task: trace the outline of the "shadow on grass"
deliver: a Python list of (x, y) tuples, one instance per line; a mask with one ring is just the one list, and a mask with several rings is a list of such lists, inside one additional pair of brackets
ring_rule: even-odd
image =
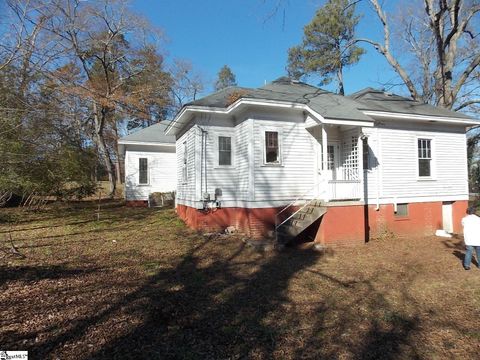
[(98, 268), (88, 269), (73, 269), (58, 265), (53, 265), (49, 266), (0, 266), (0, 287), (10, 281), (36, 282), (45, 279), (60, 279), (72, 277), (94, 272), (99, 270)]
[[(453, 255), (457, 258), (458, 258), (462, 266), (463, 266), (463, 262), (465, 258), (465, 244), (463, 240), (463, 236), (462, 238), (458, 238), (453, 237), (455, 238), (451, 238), (443, 240), (442, 241), (446, 248), (453, 250), (452, 251), (452, 255)], [(479, 261), (478, 263), (479, 259), (472, 257), (472, 264), (475, 266), (480, 266)]]
[(68, 226), (81, 225), (87, 224), (96, 221), (93, 219), (88, 219), (90, 220), (72, 221), (73, 222), (54, 224), (56, 225), (50, 224), (41, 226), (27, 227), (22, 227), (4, 230), (0, 231), (0, 234), (5, 233), (13, 233), (23, 231), (29, 231), (45, 229), (50, 229), (52, 228)]
[[(342, 351), (357, 359), (419, 358), (413, 343), (420, 322), (414, 312), (407, 314), (398, 309), (384, 297), (388, 290), (377, 289), (375, 276), (368, 277), (339, 278), (324, 272), (316, 265), (323, 260), (322, 254), (314, 251), (300, 251), (294, 248), (272, 254), (253, 253), (252, 249), (240, 244), (234, 245), (234, 250), (218, 251), (223, 244), (212, 239), (196, 240), (169, 265), (151, 259), (141, 264), (149, 276), (130, 286), (131, 278), (110, 282), (109, 275), (97, 278), (86, 287), (76, 286), (68, 292), (68, 297), (81, 298), (88, 310), (64, 322), (38, 328), (4, 334), (5, 344), (12, 348), (21, 343), (36, 358), (117, 359), (191, 359), (204, 358), (215, 359), (274, 358), (338, 358)], [(102, 269), (74, 270), (58, 266), (0, 268), (0, 281), (20, 280), (31, 281), (77, 277)], [(403, 291), (401, 301), (410, 304), (414, 303), (405, 287), (400, 286)], [(120, 295), (116, 285), (125, 290), (125, 295)], [(107, 293), (97, 302), (95, 296)], [(176, 237), (181, 238), (181, 229), (177, 229)], [(145, 211), (143, 217), (156, 213)], [(129, 258), (142, 256), (133, 254)]]
[[(274, 255), (264, 254), (263, 258), (249, 262), (239, 258), (244, 251), (252, 251), (241, 246), (227, 258), (216, 257), (207, 265), (202, 263), (199, 251), (210, 242), (205, 240), (193, 249), (173, 268), (157, 270), (152, 264), (153, 275), (142, 286), (90, 316), (76, 320), (72, 327), (49, 337), (45, 341), (33, 345), (29, 350), (38, 358), (48, 358), (66, 343), (82, 342), (92, 329), (124, 314), (139, 321), (128, 323), (125, 331), (110, 337), (108, 342), (85, 355), (84, 359), (141, 359), (195, 359), (199, 358), (224, 359), (263, 358), (282, 357), (282, 350), (294, 345), (288, 357), (299, 358), (336, 358), (339, 349), (354, 349), (354, 358), (363, 359), (375, 358), (392, 359), (402, 354), (411, 358), (417, 358), (415, 351), (409, 344), (418, 325), (418, 319), (393, 310), (382, 294), (372, 285), (372, 279), (343, 281), (309, 268), (322, 258), (318, 252), (289, 249)], [(342, 302), (333, 295), (322, 293), (312, 302), (292, 302), (291, 282), (308, 272), (313, 274), (313, 281), (324, 282), (351, 294), (351, 301)], [(360, 338), (343, 336), (356, 328), (358, 298), (353, 295), (361, 289), (369, 296), (359, 301), (373, 312), (378, 312), (378, 319), (369, 323), (366, 335)], [(236, 271), (239, 267), (256, 269), (250, 273)], [(312, 293), (316, 289), (307, 287), (295, 290)], [(312, 308), (308, 314), (298, 308)], [(332, 315), (337, 318), (332, 325)]]
[(252, 350), (266, 357), (274, 350), (285, 329), (267, 322), (268, 314), (276, 314), (280, 306), (288, 301), (287, 289), (290, 279), (299, 271), (313, 264), (321, 256), (315, 252), (303, 253), (288, 252), (260, 261), (258, 270), (250, 275), (236, 272), (236, 267), (255, 266), (255, 260), (250, 263), (236, 259), (245, 251), (245, 245), (241, 246), (227, 258), (217, 258), (208, 266), (201, 266), (196, 253), (210, 241), (204, 241), (189, 252), (178, 265), (167, 270), (156, 271), (144, 285), (91, 316), (77, 320), (71, 328), (58, 334), (49, 336), (44, 342), (34, 344), (28, 349), (35, 357), (48, 358), (65, 343), (77, 341), (86, 335), (91, 328), (115, 316), (122, 311), (142, 320), (138, 327), (132, 324), (128, 333), (123, 334), (88, 356), (89, 359), (121, 358), (137, 359), (142, 358), (156, 359), (165, 358), (224, 358), (236, 353), (240, 357), (250, 356)]
[[(55, 220), (42, 226), (29, 226), (16, 222), (9, 226), (0, 227), (0, 236), (3, 234), (12, 234), (15, 242), (54, 240), (54, 242), (29, 244), (17, 244), (17, 249), (37, 248), (59, 246), (64, 246), (71, 243), (82, 243), (100, 240), (99, 238), (86, 240), (82, 235), (100, 234), (121, 232), (130, 229), (132, 223), (138, 221), (142, 221), (145, 226), (150, 225), (149, 218), (152, 218), (155, 222), (161, 212), (163, 217), (172, 209), (167, 207), (160, 209), (141, 208), (141, 209), (116, 206), (103, 210), (99, 219), (97, 219), (93, 203), (89, 203), (90, 207), (71, 211), (67, 215), (58, 209), (54, 209), (47, 212), (47, 217), (43, 218), (42, 221)], [(48, 229), (56, 230), (54, 229), (71, 228), (71, 230), (57, 233), (53, 231), (43, 235), (33, 234), (33, 236), (27, 232)], [(66, 239), (75, 238), (75, 240), (71, 240), (58, 242), (58, 239)], [(26, 224), (36, 221), (30, 219), (30, 221), (25, 221)]]
[[(154, 213), (160, 209), (156, 208), (134, 208), (125, 206), (124, 201), (112, 200), (105, 200), (100, 203), (100, 211), (98, 209), (98, 201), (58, 202), (54, 203), (49, 207), (45, 209), (33, 211), (21, 207), (5, 209), (0, 208), (0, 225), (6, 226), (13, 225), (16, 227), (11, 229), (0, 230), (0, 233), (20, 231), (36, 230), (45, 228), (60, 227), (67, 225), (79, 225), (99, 220), (96, 213), (100, 213), (100, 221), (110, 221), (114, 222), (127, 218), (133, 220), (143, 220), (146, 214)], [(38, 222), (55, 222), (39, 226), (28, 227), (29, 223)], [(61, 218), (62, 223), (54, 223)], [(169, 206), (161, 209), (166, 210), (170, 209)], [(24, 224), (28, 225), (26, 226), (20, 226)]]
[[(312, 319), (313, 325), (302, 347), (296, 349), (294, 358), (329, 359), (344, 358), (340, 355), (348, 354), (347, 358), (358, 359), (417, 359), (421, 358), (413, 344), (415, 333), (419, 328), (420, 322), (419, 316), (415, 311), (411, 314), (395, 309), (382, 292), (377, 289), (375, 285), (378, 279), (374, 276), (370, 278), (344, 281), (318, 271), (307, 270), (320, 279), (329, 283), (336, 288), (345, 289), (348, 299), (344, 301), (334, 295), (332, 299), (328, 297), (316, 307), (315, 315)], [(402, 286), (401, 291), (401, 301), (407, 304), (415, 304), (415, 300), (410, 296), (408, 290)], [(406, 283), (412, 282), (414, 277), (410, 276)], [(331, 322), (334, 315), (335, 321)], [(355, 296), (359, 293), (364, 295)]]
[[(41, 236), (35, 240), (49, 240), (73, 238), (78, 237), (74, 240), (67, 240), (59, 242), (44, 243), (31, 245), (18, 245), (17, 248), (19, 249), (36, 248), (48, 247), (63, 246), (70, 244), (77, 243), (85, 243), (97, 241), (103, 241), (99, 238), (84, 239), (79, 236), (82, 235), (97, 234), (116, 233), (120, 231), (129, 229), (128, 224), (123, 226), (113, 226), (106, 228), (92, 229), (73, 232), (55, 235), (51, 235)], [(15, 241), (22, 241), (33, 240), (29, 237), (22, 238), (15, 238)]]

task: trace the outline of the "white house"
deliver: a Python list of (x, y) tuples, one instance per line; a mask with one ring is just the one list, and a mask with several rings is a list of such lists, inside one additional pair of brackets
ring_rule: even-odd
[[(438, 228), (461, 233), (460, 220), (467, 206), (468, 192), (466, 129), (480, 122), (467, 116), (373, 89), (365, 89), (346, 98), (303, 83), (281, 78), (259, 89), (230, 87), (186, 105), (169, 125), (165, 134), (176, 137), (177, 159), (177, 212), (190, 226), (199, 229), (219, 229), (232, 225), (254, 236), (263, 236), (274, 231), (279, 239), (287, 241), (299, 236), (306, 236), (327, 244), (359, 243), (387, 232), (403, 235), (433, 234)], [(129, 161), (137, 162), (140, 155), (136, 154)]]
[(147, 206), (151, 193), (159, 193), (173, 192), (176, 190), (177, 180), (177, 163), (175, 149), (175, 136), (165, 134), (167, 122), (160, 122), (149, 127), (142, 129), (120, 139), (119, 142), (120, 153), (124, 154), (125, 164), (125, 197), (128, 205), (137, 206)]

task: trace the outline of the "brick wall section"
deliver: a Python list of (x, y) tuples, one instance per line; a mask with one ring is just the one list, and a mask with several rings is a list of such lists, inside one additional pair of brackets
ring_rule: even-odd
[(465, 215), (466, 217), (466, 210), (468, 206), (468, 201), (457, 201), (453, 203), (453, 227), (454, 233), (461, 234), (463, 234), (463, 228), (461, 224), (461, 220)]
[[(442, 202), (427, 202), (423, 203), (410, 203), (408, 206), (408, 216), (404, 217), (400, 217), (395, 215), (393, 210), (394, 208), (393, 204), (381, 205), (379, 211), (376, 211), (374, 205), (369, 206), (369, 225), (370, 238), (380, 237), (389, 232), (404, 236), (428, 236), (434, 234), (436, 230), (443, 228), (442, 206)], [(462, 233), (461, 219), (465, 216), (466, 209), (468, 205), (468, 201), (457, 201), (453, 203), (453, 229), (455, 233)]]
[(247, 209), (248, 223), (248, 231), (250, 235), (254, 238), (260, 238), (267, 235), (269, 231), (274, 231), (275, 227), (275, 215), (282, 209), (276, 208), (259, 208), (255, 209)]
[[(366, 209), (364, 205), (330, 206), (328, 210), (314, 230), (316, 232), (315, 241), (330, 246), (347, 246), (363, 244), (368, 239), (388, 236), (392, 233), (399, 236), (429, 236), (434, 234), (436, 229), (442, 229), (442, 202), (431, 202), (427, 203), (410, 203), (408, 207), (408, 217), (397, 217), (394, 213), (393, 204), (381, 205), (379, 211), (375, 211), (375, 205), (369, 205)], [(177, 205), (177, 213), (189, 227), (204, 231), (221, 231), (231, 225), (254, 238), (262, 238), (275, 228), (275, 216), (282, 208), (258, 208), (254, 209), (240, 208), (224, 208), (207, 211), (199, 210), (183, 205)], [(458, 201), (453, 203), (453, 217), (454, 233), (462, 233), (461, 220), (465, 213), (468, 203), (467, 201)], [(368, 225), (365, 215), (368, 210)]]
[(314, 241), (327, 245), (325, 246), (354, 245), (359, 245), (365, 243), (365, 227), (364, 206), (360, 205), (351, 206), (335, 206), (329, 207), (322, 219), (316, 236)]
[[(224, 208), (209, 210), (199, 210), (183, 205), (177, 205), (177, 213), (184, 222), (190, 227), (197, 230), (208, 231), (222, 231), (229, 226), (233, 225), (241, 231), (254, 238), (261, 238), (265, 236), (270, 232), (274, 230), (275, 224), (275, 216), (282, 208), (256, 208), (252, 209), (244, 208)], [(292, 207), (291, 212), (296, 210)]]
[(369, 212), (370, 236), (374, 238), (385, 236), (389, 233), (404, 235), (414, 235), (421, 236), (434, 234), (436, 230), (442, 228), (442, 202), (436, 202), (432, 203), (410, 203), (408, 206), (408, 216), (397, 216), (394, 212), (394, 204), (381, 205), (379, 211), (375, 211), (375, 206), (369, 206)]

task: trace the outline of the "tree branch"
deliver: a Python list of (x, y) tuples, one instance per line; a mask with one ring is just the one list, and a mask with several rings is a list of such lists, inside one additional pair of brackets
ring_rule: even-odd
[(450, 19), (452, 27), (450, 31), (446, 37), (443, 43), (443, 50), (445, 51), (446, 49), (449, 45), (452, 38), (457, 34), (462, 32), (462, 29), (465, 25), (466, 27), (465, 20), (462, 22), (462, 26), (459, 27), (458, 17), (460, 9), (460, 0), (455, 0), (452, 5), (450, 11)]
[(380, 52), (386, 59), (393, 68), (401, 78), (407, 87), (411, 95), (414, 100), (420, 100), (421, 98), (417, 91), (413, 82), (406, 71), (394, 57), (391, 53), (389, 46), (390, 46), (390, 30), (388, 25), (386, 13), (382, 9), (377, 0), (370, 0), (370, 1), (374, 8), (380, 21), (381, 21), (384, 31), (384, 43), (383, 45), (377, 42), (367, 39), (358, 39), (355, 41), (362, 41), (370, 44), (374, 46), (376, 50)]
[(454, 110), (454, 111), (458, 111), (467, 107), (471, 105), (478, 104), (480, 104), (480, 99), (471, 99), (473, 100), (469, 100), (457, 106)]
[(478, 53), (463, 72), (456, 83), (453, 90), (453, 98), (456, 98), (461, 88), (462, 88), (466, 81), (474, 70), (480, 65), (480, 53)]

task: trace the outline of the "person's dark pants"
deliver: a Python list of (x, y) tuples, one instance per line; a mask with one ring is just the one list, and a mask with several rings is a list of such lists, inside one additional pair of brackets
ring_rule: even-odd
[(480, 268), (480, 246), (475, 246), (467, 245), (466, 248), (466, 252), (464, 260), (464, 267), (469, 268), (470, 266), (473, 253), (473, 250), (475, 247), (476, 253), (477, 264)]

